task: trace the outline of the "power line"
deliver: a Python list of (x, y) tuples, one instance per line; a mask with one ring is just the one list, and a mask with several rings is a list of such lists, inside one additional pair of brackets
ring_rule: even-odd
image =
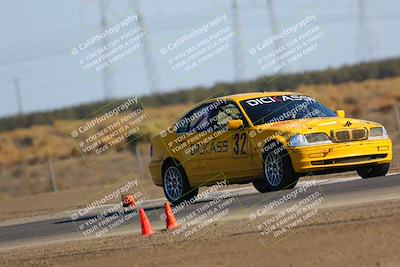
[[(0, 68), (5, 67), (11, 65), (39, 60), (44, 60), (44, 58), (54, 57), (61, 56), (70, 56), (69, 50), (66, 46), (65, 48), (57, 49), (51, 52), (47, 50), (45, 53), (41, 53), (27, 57), (8, 60), (0, 62)], [(346, 16), (336, 16), (331, 18), (323, 18), (319, 19), (319, 23), (328, 24), (342, 22), (352, 22), (355, 20), (360, 20), (357, 18)], [(382, 17), (378, 17), (368, 18), (368, 22), (375, 21), (395, 20), (399, 20), (400, 16), (396, 14), (389, 13), (387, 14), (382, 14)], [(167, 22), (171, 22), (167, 19), (163, 20), (155, 21), (153, 22), (158, 25), (158, 30), (164, 30), (159, 26), (166, 27)], [(182, 25), (182, 21), (178, 21), (176, 27), (175, 25), (167, 28), (180, 29), (187, 29), (186, 25)], [(259, 6), (252, 6), (250, 7), (241, 7), (240, 10), (259, 9)], [(255, 25), (251, 25), (252, 28), (265, 28), (257, 22)], [(8, 54), (18, 54), (17, 50), (13, 52), (9, 51)], [(287, 23), (287, 20), (281, 20), (282, 23)], [(91, 26), (93, 29), (99, 26), (93, 25)], [(35, 50), (31, 48), (28, 48), (24, 50)], [(14, 44), (9, 44), (8, 46), (12, 47)], [(63, 35), (65, 38), (65, 33), (61, 32)], [(205, 18), (208, 15), (204, 14)], [(49, 43), (50, 41), (45, 42)]]

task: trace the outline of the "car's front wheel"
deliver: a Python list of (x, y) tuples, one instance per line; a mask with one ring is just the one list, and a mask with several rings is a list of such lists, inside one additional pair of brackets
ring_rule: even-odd
[(260, 179), (254, 180), (253, 184), (257, 191), (263, 193), (267, 192), (294, 188), (297, 183), (299, 177), (294, 171), (290, 157), (288, 153), (282, 146), (279, 146), (274, 149), (272, 149), (266, 152), (263, 157), (264, 161), (264, 176)]
[(363, 179), (375, 177), (384, 176), (388, 173), (390, 166), (390, 164), (380, 164), (376, 165), (368, 166), (357, 169), (357, 172)]
[(185, 172), (182, 166), (178, 165), (173, 162), (169, 162), (166, 166), (163, 171), (163, 187), (164, 193), (168, 201), (173, 204), (178, 204), (186, 200), (190, 200), (190, 199), (195, 197), (198, 193), (198, 188), (192, 188), (188, 180)]

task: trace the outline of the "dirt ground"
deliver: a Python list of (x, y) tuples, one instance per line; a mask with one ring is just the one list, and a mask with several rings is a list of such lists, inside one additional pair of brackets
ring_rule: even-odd
[[(155, 199), (164, 197), (162, 188), (155, 186), (147, 173), (144, 177), (137, 174), (135, 163), (135, 158), (129, 152), (117, 153), (108, 159), (106, 163), (98, 165), (97, 169), (91, 171), (96, 174), (79, 177), (79, 171), (72, 168), (75, 164), (82, 164), (71, 162), (71, 159), (64, 163), (59, 163), (59, 171), (64, 170), (66, 173), (69, 167), (71, 169), (70, 174), (65, 174), (64, 183), (70, 183), (68, 189), (61, 190), (57, 192), (49, 192), (34, 194), (18, 194), (14, 197), (10, 197), (3, 198), (0, 202), (0, 222), (11, 219), (43, 215), (85, 206), (90, 201), (91, 197), (124, 184), (129, 179), (137, 179), (147, 199)], [(356, 172), (349, 172), (336, 174), (304, 177), (300, 180), (319, 179), (324, 179), (340, 177), (357, 176)], [(400, 172), (400, 146), (394, 147), (394, 160), (391, 166), (391, 172)], [(11, 187), (18, 191), (17, 183), (6, 184), (6, 181), (1, 181), (0, 186), (4, 190)], [(234, 188), (248, 186), (252, 184), (246, 184), (244, 185), (232, 185), (227, 188)], [(97, 182), (99, 176), (103, 177), (100, 183)], [(41, 182), (37, 179), (37, 183)]]
[(157, 265), (168, 266), (304, 266), (399, 266), (400, 260), (400, 234), (398, 230), (400, 218), (400, 201), (386, 201), (365, 205), (355, 205), (332, 209), (320, 210), (319, 214), (291, 231), (285, 238), (277, 239), (265, 238), (246, 220), (230, 221), (213, 225), (205, 232), (182, 241), (174, 241), (170, 234), (165, 232), (154, 235), (150, 238), (143, 238), (138, 235), (129, 234), (122, 236), (100, 239), (77, 241), (34, 247), (29, 247), (0, 252), (4, 266), (75, 266), (79, 261), (79, 266), (153, 266)]

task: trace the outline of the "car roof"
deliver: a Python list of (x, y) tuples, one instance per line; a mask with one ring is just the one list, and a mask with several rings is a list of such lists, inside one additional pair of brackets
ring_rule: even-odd
[(219, 100), (217, 99), (226, 100), (230, 100), (234, 101), (239, 102), (243, 100), (256, 98), (263, 97), (273, 96), (292, 95), (302, 95), (302, 94), (294, 92), (285, 92), (279, 91), (281, 92), (253, 92), (236, 94), (219, 97), (212, 99), (213, 100)]

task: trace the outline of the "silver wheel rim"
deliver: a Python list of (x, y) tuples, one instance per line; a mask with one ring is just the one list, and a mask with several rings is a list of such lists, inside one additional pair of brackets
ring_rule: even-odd
[(274, 186), (278, 186), (282, 181), (283, 177), (283, 163), (281, 158), (279, 154), (275, 154), (272, 150), (265, 158), (264, 165), (264, 170), (266, 178), (270, 185)]
[(182, 175), (177, 167), (173, 166), (169, 166), (164, 175), (164, 185), (165, 191), (168, 197), (173, 200), (176, 200), (180, 198), (182, 194), (183, 190), (183, 179)]

